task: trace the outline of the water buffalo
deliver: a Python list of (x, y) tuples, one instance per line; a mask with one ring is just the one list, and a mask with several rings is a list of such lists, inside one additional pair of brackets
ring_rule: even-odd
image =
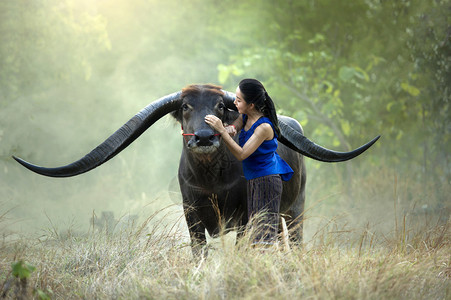
[[(214, 85), (189, 85), (182, 90), (159, 99), (151, 103), (137, 114), (101, 144), (81, 159), (65, 166), (53, 168), (45, 168), (31, 164), (19, 158), (13, 157), (26, 168), (42, 175), (54, 177), (67, 177), (82, 174), (106, 162), (124, 149), (160, 118), (169, 113), (181, 124), (183, 136), (183, 148), (179, 165), (178, 176), (186, 219), (190, 234), (193, 253), (198, 254), (202, 246), (206, 243), (205, 229), (213, 236), (218, 234), (223, 224), (225, 230), (241, 227), (247, 223), (246, 202), (246, 184), (241, 165), (226, 148), (218, 134), (205, 123), (204, 118), (207, 114), (215, 114), (225, 123), (232, 123), (239, 115), (233, 102), (235, 95)], [(291, 231), (290, 239), (299, 243), (302, 238), (302, 215), (304, 206), (306, 174), (303, 156), (326, 162), (337, 162), (351, 159), (359, 155), (375, 143), (379, 136), (357, 149), (350, 152), (335, 152), (317, 145), (304, 137), (301, 125), (294, 119), (279, 115), (279, 124), (281, 131), (278, 153), (292, 168), (295, 173), (292, 179), (284, 184), (281, 206), (281, 213), (286, 214), (288, 226)]]

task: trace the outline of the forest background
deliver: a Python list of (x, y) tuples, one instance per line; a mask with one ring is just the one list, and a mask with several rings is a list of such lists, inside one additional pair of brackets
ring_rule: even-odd
[(148, 103), (193, 83), (216, 83), (233, 92), (240, 78), (249, 77), (261, 80), (277, 104), (278, 112), (295, 118), (303, 125), (306, 136), (320, 145), (342, 152), (353, 149), (380, 134), (382, 138), (364, 154), (352, 161), (336, 164), (321, 163), (307, 159), (306, 236), (308, 241), (317, 225), (334, 219), (342, 226), (369, 224), (381, 230), (392, 230), (397, 216), (409, 216), (408, 220), (414, 222), (417, 215), (438, 215), (449, 218), (451, 183), (451, 122), (450, 99), (451, 67), (451, 4), (450, 0), (256, 1), (224, 0), (220, 1), (92, 0), (0, 1), (0, 211), (3, 236), (24, 232), (39, 232), (51, 224), (59, 229), (70, 227), (80, 230), (86, 229), (93, 214), (111, 210), (117, 217), (134, 213), (144, 218), (153, 211), (181, 201), (177, 186), (176, 173), (182, 142), (180, 129), (169, 116), (161, 120), (117, 157), (91, 172), (70, 179), (56, 179), (39, 176), (23, 168), (12, 159), (12, 154), (42, 166), (58, 166), (77, 160), (99, 144)]

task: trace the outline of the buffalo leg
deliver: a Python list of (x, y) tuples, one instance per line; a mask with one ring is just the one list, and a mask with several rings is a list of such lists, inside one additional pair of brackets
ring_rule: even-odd
[[(281, 216), (285, 218), (288, 229), (289, 243), (294, 246), (302, 245), (303, 237), (303, 223), (305, 196), (305, 166), (302, 166), (302, 176), (298, 179), (300, 179), (300, 183), (299, 188), (297, 191), (288, 191), (288, 195), (293, 192), (297, 193), (294, 200), (289, 207), (284, 209), (284, 210)], [(281, 234), (282, 227), (279, 219), (279, 234)], [(290, 179), (294, 180), (295, 178)]]
[(306, 170), (305, 165), (302, 161), (301, 174), (300, 191), (296, 198), (295, 202), (292, 204), (291, 209), (287, 212), (289, 216), (287, 222), (289, 233), (289, 239), (291, 244), (296, 245), (302, 245), (303, 237), (303, 227), (305, 195), (306, 177)]
[(299, 195), (294, 205), (292, 206), (296, 209), (292, 209), (287, 212), (288, 217), (287, 222), (290, 243), (294, 245), (301, 245), (303, 238), (303, 218), (304, 200), (302, 195)]
[[(187, 224), (190, 236), (191, 242), (191, 247), (194, 258), (200, 258), (202, 255), (206, 245), (205, 226), (201, 222), (195, 211), (190, 206), (185, 209), (185, 217)], [(206, 253), (203, 254), (206, 255)]]

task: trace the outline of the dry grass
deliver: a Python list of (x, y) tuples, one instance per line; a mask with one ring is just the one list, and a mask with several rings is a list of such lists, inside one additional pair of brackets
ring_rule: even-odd
[[(20, 236), (2, 232), (3, 238), (0, 242), (0, 297), (13, 298), (43, 298), (48, 296), (55, 299), (300, 299), (451, 299), (451, 241), (449, 213), (449, 201), (439, 202), (447, 206), (438, 211), (418, 210), (425, 198), (430, 208), (434, 203), (429, 191), (421, 192), (422, 186), (415, 187), (412, 182), (390, 179), (388, 175), (377, 175), (385, 180), (365, 182), (365, 178), (355, 183), (365, 192), (361, 196), (358, 188), (351, 201), (342, 196), (325, 199), (336, 203), (327, 203), (307, 211), (305, 247), (264, 251), (248, 247), (249, 233), (235, 246), (233, 233), (209, 242), (212, 248), (207, 259), (193, 259), (181, 210), (162, 209), (137, 226), (126, 227), (114, 233), (92, 229), (84, 234), (68, 231), (63, 234), (51, 226), (41, 237)], [(11, 265), (22, 260), (36, 268), (25, 281), (14, 277)], [(5, 223), (8, 215), (0, 212), (0, 225)], [(371, 219), (371, 215), (386, 218)], [(333, 209), (340, 206), (340, 214)], [(322, 198), (313, 194), (312, 199)]]
[(162, 299), (243, 299), (303, 298), (324, 299), (449, 299), (451, 292), (451, 249), (449, 223), (423, 228), (414, 232), (408, 229), (396, 231), (391, 235), (382, 237), (372, 236), (370, 228), (365, 228), (346, 245), (334, 239), (335, 233), (324, 228), (315, 236), (315, 242), (307, 248), (293, 248), (289, 251), (276, 250), (262, 251), (247, 247), (246, 238), (235, 247), (229, 236), (216, 240), (208, 258), (200, 261), (192, 259), (191, 252), (186, 243), (186, 236), (174, 226), (163, 226), (159, 213), (146, 220), (140, 227), (113, 234), (93, 231), (83, 235), (68, 233), (63, 236), (52, 229), (45, 238), (35, 239), (23, 238), (1, 243), (0, 268), (0, 295), (5, 293), (7, 298), (16, 298), (17, 287), (12, 283), (11, 264), (22, 259), (37, 268), (27, 281), (26, 295), (31, 297), (37, 289), (54, 299)]

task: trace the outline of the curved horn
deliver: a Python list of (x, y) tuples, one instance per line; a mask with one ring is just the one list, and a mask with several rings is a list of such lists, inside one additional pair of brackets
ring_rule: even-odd
[(281, 131), (281, 135), (278, 140), (293, 150), (313, 159), (325, 162), (342, 162), (356, 157), (361, 154), (374, 144), (380, 137), (380, 135), (375, 138), (366, 144), (350, 152), (337, 152), (320, 146), (311, 141), (299, 132), (295, 130), (279, 118), (279, 127)]
[(181, 104), (180, 95), (180, 91), (161, 98), (151, 103), (138, 113), (102, 143), (88, 154), (79, 160), (65, 166), (53, 168), (47, 168), (31, 164), (17, 157), (12, 156), (18, 162), (30, 170), (42, 175), (53, 177), (68, 177), (78, 175), (84, 173), (93, 169), (104, 163), (115, 156), (129, 145), (154, 123), (162, 117), (170, 112), (178, 109)]

